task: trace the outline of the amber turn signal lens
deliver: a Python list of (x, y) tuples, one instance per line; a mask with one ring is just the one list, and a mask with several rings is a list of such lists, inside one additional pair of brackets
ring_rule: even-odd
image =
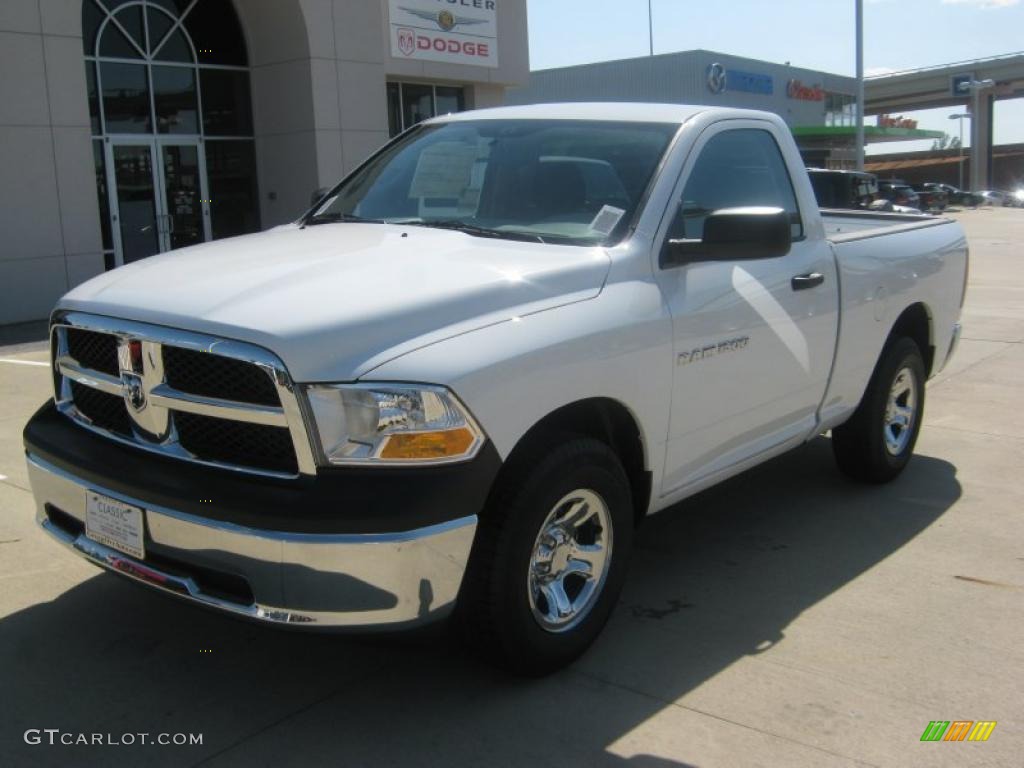
[(380, 454), (382, 459), (403, 460), (434, 459), (463, 456), (470, 448), (475, 438), (473, 433), (466, 427), (446, 431), (402, 434), (391, 435)]

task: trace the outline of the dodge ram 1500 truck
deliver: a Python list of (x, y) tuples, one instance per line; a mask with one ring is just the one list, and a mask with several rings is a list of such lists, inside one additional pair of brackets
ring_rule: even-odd
[(450, 115), (419, 124), (383, 147), (293, 224), (146, 259), (94, 278), (61, 298), (50, 323), (55, 397), (32, 417), (23, 434), (39, 523), (54, 539), (99, 566), (202, 606), (276, 625), (314, 627), (411, 627), (453, 613), (473, 643), (496, 660), (528, 674), (554, 669), (581, 654), (607, 621), (624, 581), (635, 526), (646, 516), (828, 431), (840, 469), (859, 481), (890, 481), (908, 464), (922, 421), (926, 380), (944, 367), (957, 343), (968, 252), (960, 225), (940, 218), (819, 210), (799, 153), (783, 120), (765, 112), (677, 105), (573, 104), (503, 108)]

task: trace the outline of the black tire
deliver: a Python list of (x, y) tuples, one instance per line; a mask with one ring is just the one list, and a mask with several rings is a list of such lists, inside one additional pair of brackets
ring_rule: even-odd
[[(925, 400), (925, 367), (920, 349), (911, 338), (901, 337), (892, 340), (887, 344), (869, 382), (867, 390), (858, 408), (847, 422), (832, 430), (832, 446), (838, 466), (846, 475), (861, 482), (882, 483), (890, 481), (899, 475), (910, 461), (923, 419)], [(907, 391), (913, 391), (913, 416), (909, 430), (894, 427), (890, 433), (890, 442), (886, 441), (887, 414), (890, 393), (898, 375), (908, 370), (914, 375)]]
[[(588, 437), (568, 437), (541, 445), (513, 459), (505, 469), (481, 518), (455, 615), (471, 647), (489, 661), (518, 674), (534, 676), (550, 673), (570, 663), (590, 646), (609, 618), (625, 580), (635, 524), (629, 481), (618, 458), (606, 444)], [(601, 584), (575, 624), (558, 632), (545, 629), (531, 607), (530, 586), (531, 562), (542, 526), (566, 496), (581, 489), (593, 492), (602, 503), (611, 527), (610, 558)], [(544, 606), (543, 597), (534, 600), (534, 605)]]

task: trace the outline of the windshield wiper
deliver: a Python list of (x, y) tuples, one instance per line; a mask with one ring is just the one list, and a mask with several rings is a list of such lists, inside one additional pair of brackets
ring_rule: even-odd
[(542, 236), (537, 234), (511, 230), (500, 230), (482, 227), (456, 219), (443, 219), (431, 220), (414, 219), (391, 223), (455, 230), (474, 236), (525, 241), (542, 243), (546, 242)]
[(354, 214), (346, 213), (331, 213), (313, 216), (304, 222), (302, 226), (336, 223), (385, 223), (383, 219), (366, 218)]

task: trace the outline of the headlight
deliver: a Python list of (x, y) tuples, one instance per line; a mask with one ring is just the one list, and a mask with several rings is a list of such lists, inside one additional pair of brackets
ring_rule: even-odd
[(372, 383), (343, 385), (310, 385), (305, 390), (314, 419), (323, 460), (332, 465), (359, 464), (422, 464), (451, 462), (472, 458), (483, 443), (483, 434), (466, 409), (451, 392), (442, 387), (418, 385)]

